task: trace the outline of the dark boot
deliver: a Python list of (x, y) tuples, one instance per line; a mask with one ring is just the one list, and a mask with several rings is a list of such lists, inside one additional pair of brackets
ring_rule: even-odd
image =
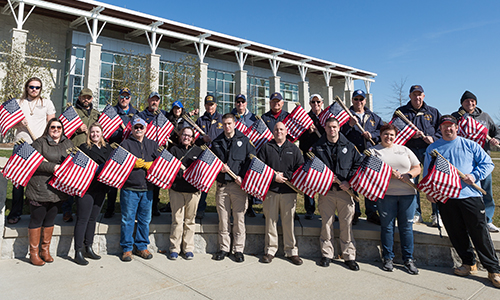
[(77, 264), (82, 265), (88, 265), (89, 263), (84, 257), (85, 248), (81, 248), (75, 251), (75, 256), (74, 260)]
[(54, 228), (53, 226), (51, 227), (47, 227), (43, 228), (43, 234), (42, 239), (40, 256), (44, 261), (49, 263), (54, 261), (54, 260), (50, 254), (50, 248), (51, 240), (53, 233)]
[(28, 229), (29, 233), (29, 241), (30, 245), (29, 249), (30, 255), (30, 262), (34, 265), (38, 266), (42, 266), (46, 263), (40, 258), (39, 253), (39, 246), (40, 242), (41, 228), (37, 228), (35, 229)]
[(102, 259), (100, 258), (102, 257), (98, 255), (93, 251), (92, 246), (85, 246), (85, 257), (96, 260)]

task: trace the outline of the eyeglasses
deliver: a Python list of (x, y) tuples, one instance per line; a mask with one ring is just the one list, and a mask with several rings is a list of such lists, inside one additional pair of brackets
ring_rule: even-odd
[(51, 129), (56, 129), (61, 130), (62, 128), (62, 126), (51, 125), (50, 128)]
[(353, 98), (353, 101), (363, 101), (366, 99), (362, 98)]
[(137, 130), (143, 130), (144, 128), (144, 126), (134, 126), (134, 129)]
[(183, 137), (189, 138), (193, 138), (193, 136), (191, 135), (185, 134), (180, 135)]
[(241, 104), (245, 103), (245, 101), (236, 101), (236, 104)]
[(126, 96), (120, 95), (120, 99), (130, 99), (130, 96)]
[(311, 101), (312, 105), (313, 104), (317, 103), (315, 104), (320, 104), (323, 102), (321, 101)]
[(28, 86), (29, 89), (34, 89), (38, 90), (41, 89), (41, 86)]

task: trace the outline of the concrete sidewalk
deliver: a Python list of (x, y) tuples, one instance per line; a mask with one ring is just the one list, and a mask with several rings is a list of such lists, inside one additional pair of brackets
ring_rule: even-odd
[(341, 261), (336, 261), (327, 268), (318, 267), (315, 260), (305, 259), (303, 266), (295, 266), (283, 257), (276, 257), (271, 264), (258, 263), (258, 257), (245, 255), (245, 263), (237, 264), (229, 258), (219, 262), (212, 260), (210, 254), (196, 254), (193, 261), (187, 261), (181, 258), (176, 261), (169, 261), (164, 254), (155, 253), (152, 260), (144, 260), (135, 256), (132, 262), (128, 263), (121, 262), (118, 256), (106, 255), (99, 261), (90, 261), (89, 265), (84, 267), (77, 265), (68, 257), (56, 257), (55, 262), (41, 267), (32, 266), (27, 259), (0, 260), (0, 294), (2, 299), (187, 299), (384, 299), (499, 299), (500, 291), (489, 282), (486, 272), (480, 271), (478, 275), (465, 278), (455, 276), (450, 268), (430, 267), (420, 267), (420, 275), (409, 275), (400, 265), (396, 265), (394, 272), (383, 272), (378, 264), (359, 263), (361, 270), (357, 272), (348, 270)]

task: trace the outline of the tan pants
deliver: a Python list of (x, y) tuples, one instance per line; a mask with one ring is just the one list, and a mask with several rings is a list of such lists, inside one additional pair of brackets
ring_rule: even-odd
[(281, 216), (285, 257), (298, 255), (298, 251), (294, 234), (294, 217), (296, 206), (296, 194), (292, 193), (280, 194), (269, 191), (263, 203), (263, 210), (265, 217), (266, 226), (265, 245), (265, 253), (274, 256), (278, 249), (278, 235), (277, 224), (279, 216)]
[(319, 199), (318, 208), (320, 212), (322, 220), (322, 226), (321, 230), (320, 241), (322, 256), (329, 258), (334, 258), (333, 235), (333, 225), (335, 218), (335, 211), (338, 211), (340, 234), (340, 242), (343, 260), (355, 260), (356, 254), (355, 243), (352, 228), (352, 220), (355, 208), (353, 199), (344, 191), (329, 191), (326, 196), (319, 195)]
[(246, 233), (245, 222), (245, 214), (247, 207), (247, 194), (236, 183), (232, 182), (224, 185), (217, 183), (216, 200), (216, 206), (219, 218), (219, 230), (218, 234), (219, 250), (227, 252), (231, 252), (230, 245), (231, 241), (230, 236), (230, 216), (232, 210), (233, 224), (232, 232), (233, 236), (233, 252), (243, 252), (245, 244)]
[(170, 190), (169, 192), (170, 202), (172, 213), (172, 221), (170, 239), (170, 252), (180, 253), (182, 249), (185, 252), (193, 252), (194, 248), (195, 222), (195, 218), (199, 200), (200, 200), (201, 192), (191, 193), (183, 193)]

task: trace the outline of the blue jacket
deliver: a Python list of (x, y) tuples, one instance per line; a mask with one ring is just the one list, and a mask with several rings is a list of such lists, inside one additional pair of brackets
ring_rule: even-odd
[[(145, 120), (147, 124), (151, 123), (154, 120), (156, 120), (157, 116), (158, 115), (152, 112), (150, 112), (147, 108), (141, 112), (138, 113), (138, 116)], [(159, 109), (160, 112), (164, 114), (165, 117), (167, 115), (166, 111)]]
[(248, 127), (249, 127), (257, 120), (254, 114), (247, 109), (246, 113), (240, 116), (237, 112), (235, 108), (230, 112), (235, 115), (239, 115), (239, 117), (239, 121)]
[(283, 109), (278, 117), (279, 118), (275, 118), (271, 111), (269, 111), (262, 115), (262, 117), (261, 117), (265, 124), (267, 125), (271, 132), (273, 132), (275, 124), (278, 122), (282, 122), (286, 117), (289, 113), (284, 110)]
[[(222, 114), (215, 112), (212, 116), (206, 111), (203, 115), (196, 120), (196, 124), (209, 136), (212, 141), (216, 139), (223, 132), (222, 121)], [(197, 142), (198, 145), (204, 144), (201, 135)]]
[[(138, 111), (131, 105), (129, 105), (129, 110), (127, 114), (118, 104), (114, 106), (113, 107), (117, 113), (120, 117), (125, 127), (127, 126), (127, 125), (132, 119), (134, 115), (138, 114)], [(123, 128), (120, 126), (111, 136), (109, 139), (110, 144), (114, 142), (121, 143), (122, 140)]]
[[(376, 144), (380, 142), (380, 127), (384, 124), (381, 118), (366, 107), (364, 108), (365, 112), (364, 119), (362, 120), (358, 117), (351, 106), (350, 109), (351, 113), (357, 118), (358, 122), (364, 129), (366, 131), (370, 133), (372, 137), (372, 139)], [(355, 145), (360, 152), (362, 152), (366, 149), (372, 146), (369, 140), (366, 140), (362, 135), (362, 133), (358, 126), (351, 127), (348, 122), (342, 126), (341, 131), (347, 139)]]
[[(441, 133), (439, 127), (439, 120), (441, 115), (437, 109), (433, 107), (429, 106), (424, 102), (419, 110), (414, 109), (410, 100), (407, 104), (398, 108), (413, 124), (427, 136), (432, 136), (435, 142), (441, 137)], [(417, 149), (426, 149), (428, 145), (423, 139), (420, 138), (416, 139), (411, 139), (404, 145), (412, 150)]]

